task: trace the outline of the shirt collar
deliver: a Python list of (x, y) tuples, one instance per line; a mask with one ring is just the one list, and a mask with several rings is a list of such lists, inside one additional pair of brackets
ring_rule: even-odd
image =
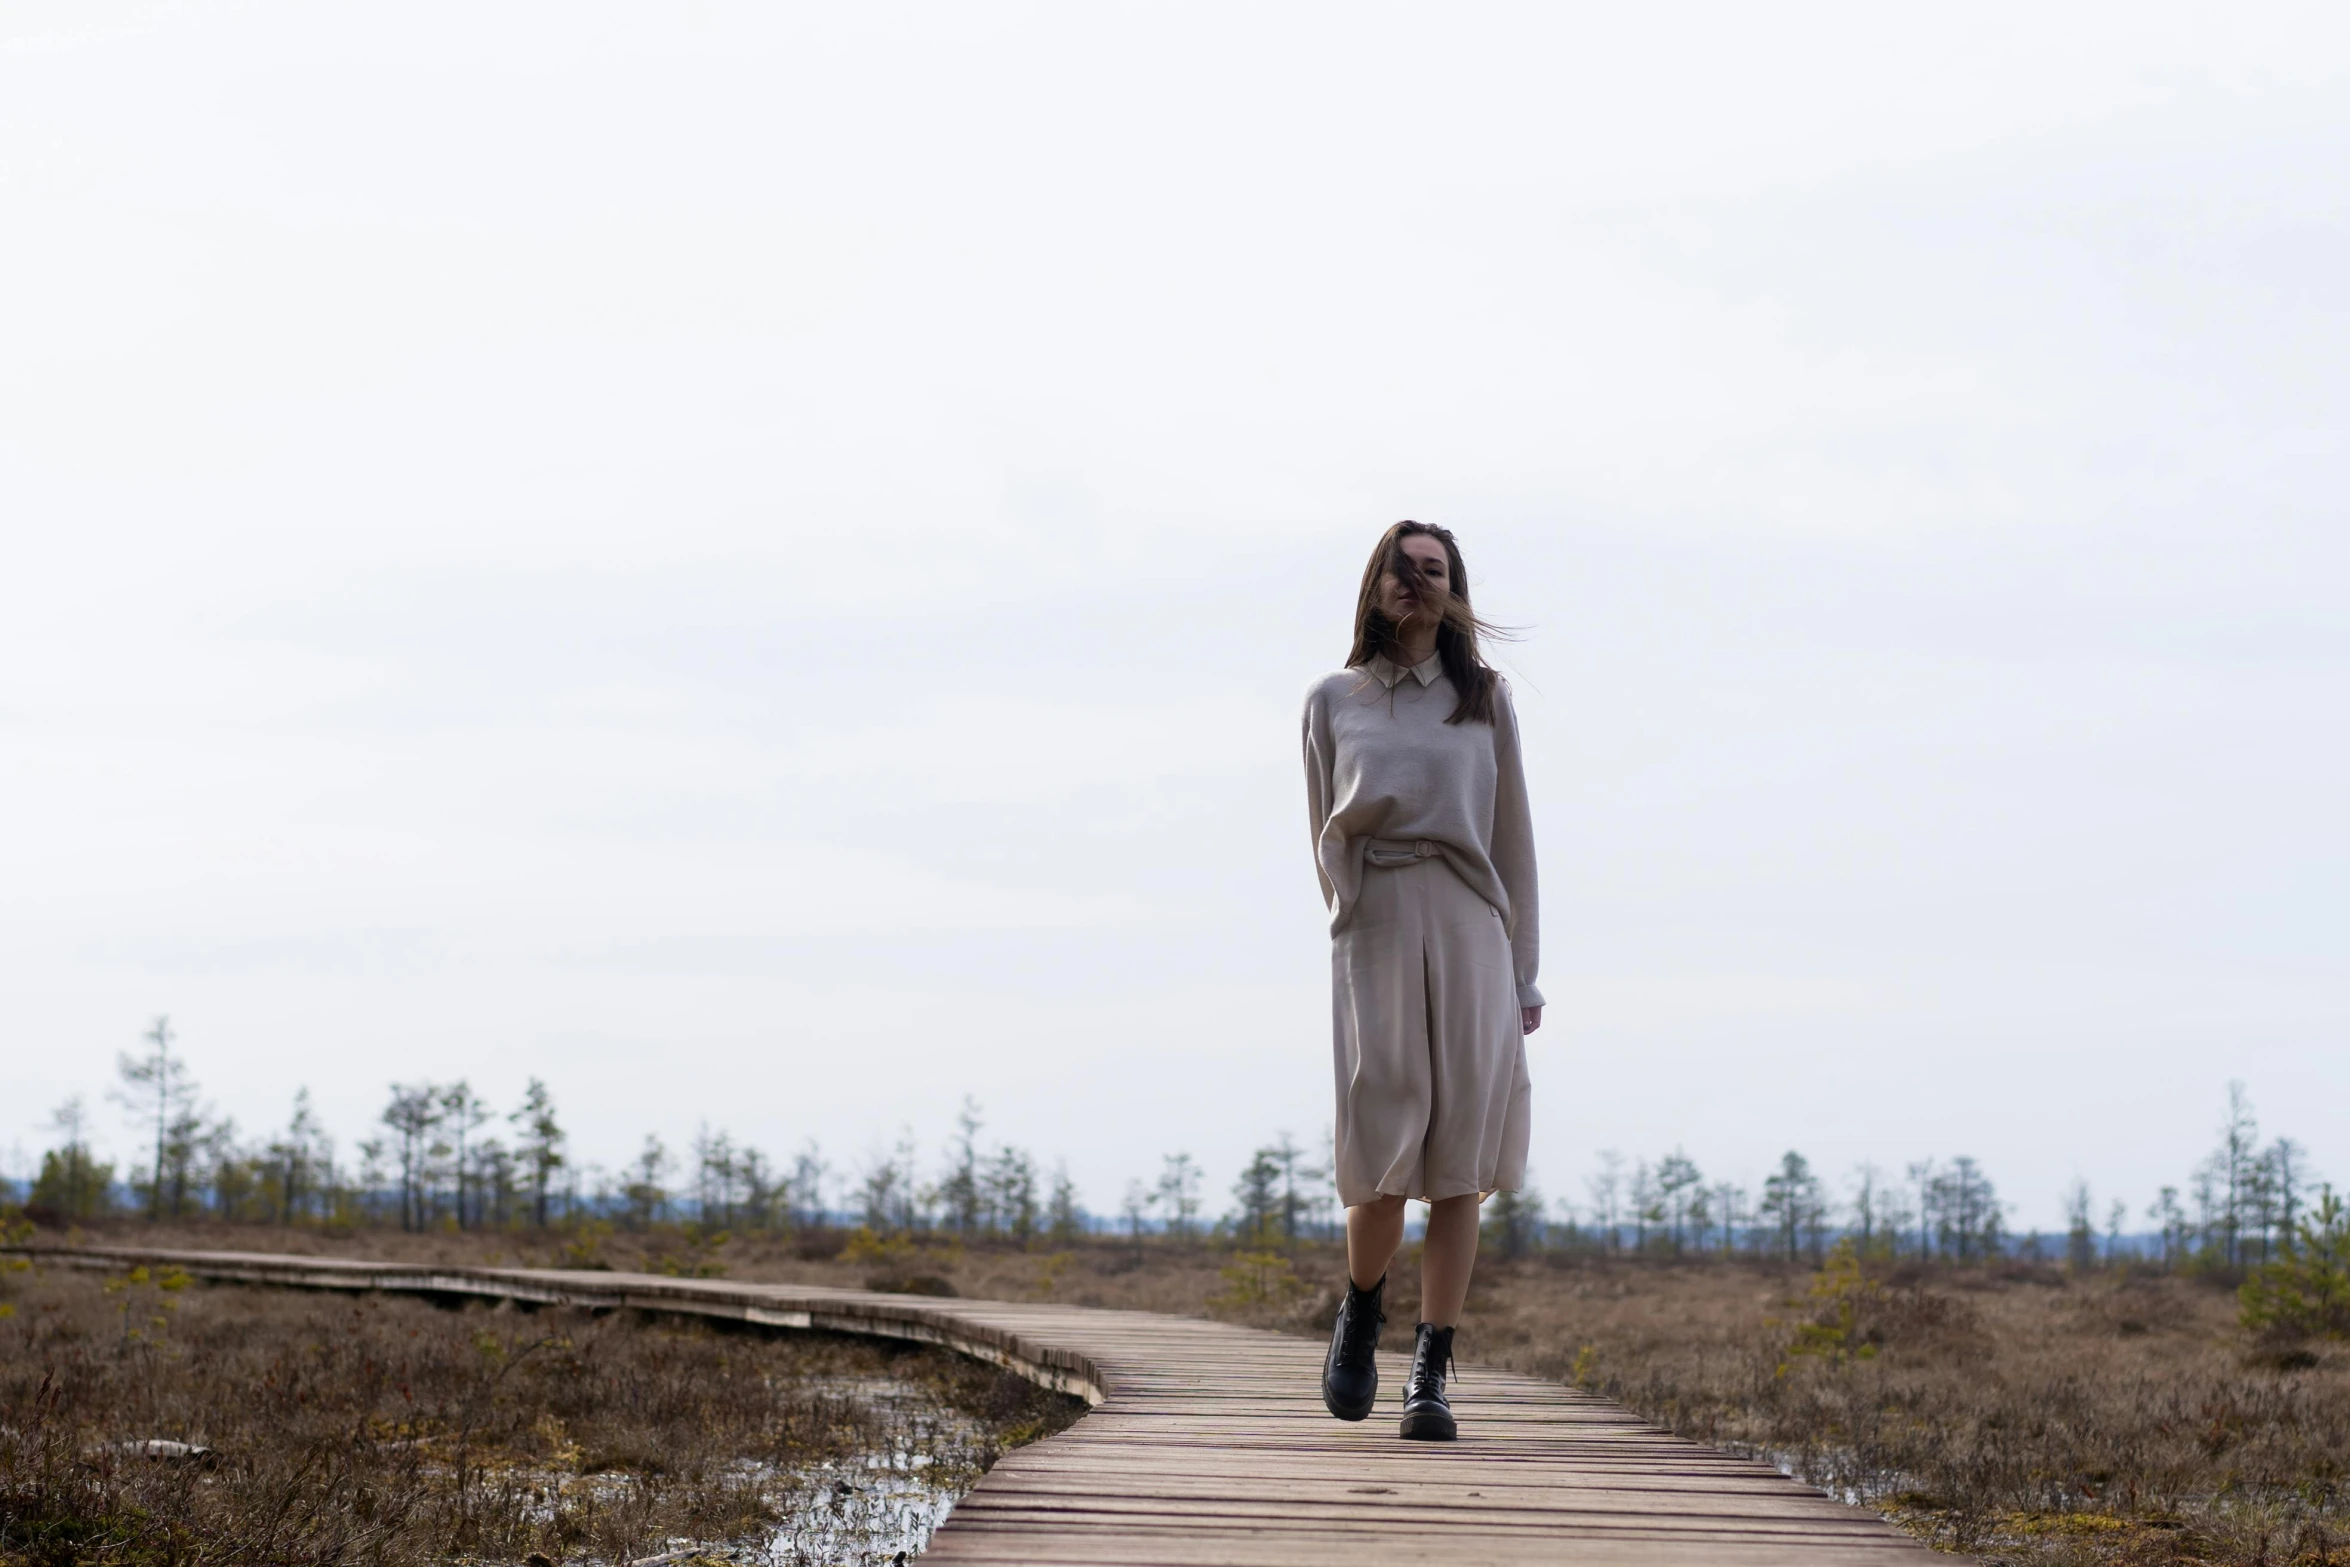
[(1390, 660), (1384, 653), (1375, 654), (1366, 668), (1387, 689), (1392, 690), (1407, 674), (1416, 678), (1422, 687), (1432, 685), (1443, 673), (1440, 656), (1432, 653), (1420, 663), (1407, 669)]

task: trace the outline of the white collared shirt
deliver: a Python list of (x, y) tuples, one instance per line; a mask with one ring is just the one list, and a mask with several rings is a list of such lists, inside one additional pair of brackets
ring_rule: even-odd
[(1383, 653), (1375, 654), (1365, 668), (1390, 691), (1407, 675), (1416, 678), (1423, 688), (1431, 685), (1444, 674), (1440, 657), (1433, 652), (1418, 664), (1407, 668), (1394, 663)]

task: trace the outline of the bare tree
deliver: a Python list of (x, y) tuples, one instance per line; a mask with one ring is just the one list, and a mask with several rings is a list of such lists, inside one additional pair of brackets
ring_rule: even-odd
[(1153, 1193), (1139, 1180), (1130, 1180), (1126, 1189), (1121, 1210), (1133, 1252), (1133, 1260), (1138, 1266), (1142, 1257), (1142, 1230), (1146, 1215), (1154, 1200)]
[(1605, 1248), (1611, 1252), (1619, 1250), (1621, 1217), (1622, 1155), (1612, 1148), (1598, 1151), (1599, 1170), (1584, 1181), (1592, 1205), (1593, 1221), (1603, 1232)]
[(1200, 1205), (1199, 1192), (1200, 1172), (1196, 1163), (1187, 1152), (1164, 1155), (1161, 1174), (1152, 1200), (1166, 1215), (1165, 1225), (1169, 1233), (1179, 1239), (1188, 1239), (1194, 1232)]

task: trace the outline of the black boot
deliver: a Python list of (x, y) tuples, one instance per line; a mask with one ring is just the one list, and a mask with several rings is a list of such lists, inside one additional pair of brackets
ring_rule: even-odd
[(1405, 1389), (1404, 1412), (1399, 1433), (1403, 1438), (1422, 1440), (1453, 1440), (1458, 1429), (1445, 1394), (1445, 1378), (1452, 1365), (1453, 1327), (1438, 1328), (1424, 1322), (1418, 1325), (1413, 1361)]
[(1353, 1422), (1366, 1418), (1374, 1406), (1377, 1388), (1375, 1353), (1384, 1317), (1382, 1302), (1385, 1276), (1369, 1290), (1362, 1290), (1349, 1279), (1346, 1295), (1340, 1306), (1325, 1366), (1322, 1388), (1326, 1406), (1336, 1418)]

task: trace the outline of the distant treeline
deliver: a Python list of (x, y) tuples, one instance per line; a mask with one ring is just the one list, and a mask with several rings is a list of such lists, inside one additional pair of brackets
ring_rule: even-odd
[(2013, 1232), (2008, 1223), (2010, 1208), (1978, 1161), (1966, 1155), (1907, 1163), (1897, 1174), (1867, 1161), (1853, 1167), (1834, 1191), (1799, 1152), (1789, 1151), (1757, 1187), (1708, 1179), (1684, 1151), (1628, 1164), (1614, 1151), (1601, 1151), (1580, 1207), (1560, 1200), (1545, 1206), (1538, 1193), (1499, 1194), (1488, 1202), (1488, 1224), (1514, 1252), (1546, 1247), (1674, 1257), (1767, 1256), (1818, 1263), (1836, 1242), (1849, 1240), (1862, 1255), (1968, 1264), (2012, 1257), (2065, 1262), (2078, 1269), (2132, 1259), (2171, 1268), (2257, 1266), (2288, 1250), (2321, 1188), (2299, 1143), (2283, 1136), (2263, 1144), (2243, 1083), (2231, 1083), (2216, 1145), (2193, 1168), (2184, 1185), (2164, 1185), (2140, 1216), (2118, 1197), (2100, 1207), (2088, 1183), (2077, 1180), (2065, 1196), (2067, 1227), (2059, 1236)]
[[(1257, 1150), (1234, 1184), (1228, 1208), (1208, 1214), (1201, 1168), (1187, 1152), (1164, 1154), (1155, 1180), (1129, 1182), (1113, 1215), (1089, 1211), (1063, 1164), (1047, 1172), (1027, 1149), (984, 1140), (980, 1107), (967, 1099), (949, 1144), (927, 1164), (910, 1132), (891, 1149), (837, 1166), (813, 1138), (786, 1159), (705, 1127), (681, 1158), (653, 1136), (619, 1169), (577, 1160), (547, 1084), (532, 1078), (519, 1103), (500, 1111), (463, 1082), (393, 1084), (375, 1132), (343, 1151), (299, 1091), (283, 1129), (253, 1137), (206, 1107), (163, 1018), (119, 1064), (115, 1098), (140, 1136), (142, 1155), (123, 1176), (91, 1151), (86, 1105), (71, 1099), (52, 1116), (57, 1136), (31, 1180), (5, 1182), (36, 1222), (67, 1223), (125, 1214), (271, 1225), (500, 1231), (564, 1229), (588, 1220), (639, 1230), (680, 1223), (752, 1234), (860, 1227), (882, 1236), (1060, 1244), (1102, 1230), (1185, 1241), (1216, 1237), (1259, 1244), (1334, 1237), (1339, 1223), (1328, 1137), (1311, 1153), (1285, 1133)], [(2300, 1146), (2286, 1137), (2263, 1143), (2242, 1084), (2232, 1084), (2217, 1144), (2180, 1186), (2163, 1186), (2137, 1228), (2127, 1202), (2097, 1203), (2085, 1183), (2068, 1193), (2066, 1232), (2013, 1234), (1994, 1181), (1971, 1156), (1921, 1159), (1894, 1172), (1863, 1162), (1834, 1186), (1793, 1150), (1756, 1185), (1710, 1178), (1681, 1150), (1650, 1161), (1603, 1150), (1578, 1202), (1529, 1190), (1498, 1194), (1486, 1204), (1487, 1243), (1508, 1255), (1581, 1253), (1692, 1260), (1745, 1257), (1817, 1262), (1840, 1240), (1868, 1255), (1967, 1264), (2018, 1256), (2087, 1268), (2128, 1260), (2170, 1268), (2246, 1268), (2286, 1252), (2318, 1188)]]

